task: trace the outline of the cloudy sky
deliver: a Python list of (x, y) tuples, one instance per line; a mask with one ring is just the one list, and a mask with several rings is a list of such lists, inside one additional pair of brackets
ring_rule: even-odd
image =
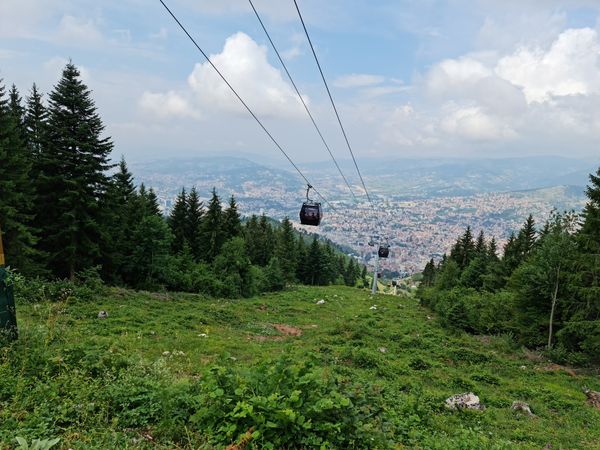
[[(400, 156), (505, 156), (545, 154), (598, 158), (600, 137), (600, 0), (298, 0), (358, 158)], [(156, 0), (0, 0), (0, 77), (26, 94), (34, 81), (47, 93), (56, 82), (66, 61), (71, 58), (92, 90), (118, 155), (123, 154), (130, 160), (187, 155), (247, 152), (274, 160), (279, 154)], [(166, 0), (215, 63), (293, 157), (300, 161), (328, 159), (326, 154), (246, 0)], [(253, 0), (337, 157), (349, 157), (291, 0)]]

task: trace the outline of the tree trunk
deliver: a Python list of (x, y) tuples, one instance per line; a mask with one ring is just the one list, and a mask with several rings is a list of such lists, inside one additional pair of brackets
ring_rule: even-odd
[(553, 323), (555, 308), (557, 300), (557, 296), (559, 287), (560, 265), (559, 262), (556, 272), (556, 276), (554, 292), (552, 297), (552, 301), (550, 317), (549, 322), (549, 332), (547, 348), (548, 350), (551, 348), (552, 342), (553, 327)]

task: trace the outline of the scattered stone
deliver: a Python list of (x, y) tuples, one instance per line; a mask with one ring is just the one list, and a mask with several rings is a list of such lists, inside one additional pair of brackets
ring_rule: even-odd
[(107, 319), (109, 315), (108, 314), (106, 311), (100, 311), (98, 314), (98, 319)]
[(317, 305), (321, 305), (326, 303), (324, 299), (321, 299), (316, 302)]
[(521, 364), (520, 369), (525, 370), (527, 369), (527, 366), (526, 365), (522, 365)]
[(586, 387), (583, 391), (585, 394), (588, 400), (587, 401), (590, 405), (598, 409), (600, 409), (600, 392), (593, 391)]
[(204, 337), (204, 338), (208, 337), (208, 334), (204, 333), (201, 333), (196, 336), (200, 337)]
[(167, 357), (169, 357), (171, 354), (172, 353), (168, 351), (164, 351), (162, 354), (162, 356)]
[(379, 347), (379, 349), (378, 349), (381, 353), (385, 353), (387, 352), (387, 348), (385, 347)]
[(471, 392), (459, 394), (453, 396), (446, 399), (446, 407), (452, 410), (465, 409), (484, 410), (485, 406), (481, 404), (478, 396)]
[(428, 315), (426, 316), (427, 318), (427, 320), (432, 320), (432, 317)]
[(530, 407), (529, 406), (526, 402), (518, 401), (513, 401), (512, 406), (513, 407), (511, 407), (513, 411), (520, 411), (531, 417), (536, 417), (531, 411)]
[(175, 356), (185, 356), (185, 353), (182, 351), (173, 351), (172, 355)]
[(368, 309), (373, 310), (377, 310), (377, 306), (375, 305), (373, 305)]

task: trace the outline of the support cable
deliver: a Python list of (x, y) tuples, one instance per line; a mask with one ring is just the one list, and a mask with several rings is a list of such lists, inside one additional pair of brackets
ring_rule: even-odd
[[(268, 130), (262, 122), (247, 104), (215, 65), (208, 56), (175, 15), (163, 0), (159, 0), (159, 1), (198, 50), (203, 55), (206, 60), (234, 94), (275, 145), (304, 180), (308, 185), (312, 184), (293, 161), (278, 142)], [(319, 191), (313, 187), (313, 189), (317, 194), (333, 211), (337, 211)]]
[(248, 0), (259, 22), (273, 49), (285, 71), (301, 102), (321, 140), (339, 172), (355, 201), (359, 201), (358, 200), (351, 187), (347, 179), (343, 173), (323, 135), (314, 118), (307, 105), (281, 56), (264, 24), (257, 10), (254, 5), (252, 0)]
[(296, 0), (293, 0), (309, 44), (326, 89), (331, 103), (344, 138), (350, 153), (361, 182), (363, 188), (372, 208), (375, 209), (374, 205), (371, 199), (363, 178), (357, 163), (355, 156), (344, 128), (339, 114), (331, 93), (323, 72), (310, 37), (308, 31)]

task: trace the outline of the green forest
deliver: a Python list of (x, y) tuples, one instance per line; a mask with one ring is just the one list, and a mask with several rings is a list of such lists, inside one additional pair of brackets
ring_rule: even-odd
[(164, 289), (200, 293), (223, 297), (248, 297), (260, 292), (280, 290), (288, 283), (298, 282), (311, 285), (344, 284), (351, 286), (363, 283), (366, 269), (334, 248), (330, 242), (296, 232), (288, 219), (275, 226), (265, 217), (251, 217), (243, 223), (232, 195), (225, 208), (215, 189), (205, 205), (194, 187), (182, 190), (169, 217), (162, 217), (155, 192), (142, 185), (136, 186), (124, 160), (115, 165), (110, 162), (114, 144), (104, 134), (104, 126), (89, 89), (83, 82), (76, 66), (69, 62), (46, 102), (35, 84), (24, 102), (14, 84), (8, 91), (0, 84), (0, 206), (0, 227), (3, 233), (7, 263), (13, 271), (30, 278), (82, 281), (100, 277), (107, 284), (153, 290)]
[(469, 226), (457, 240), (449, 253), (436, 263), (432, 258), (423, 270), (423, 278), (418, 293), (422, 303), (437, 312), (441, 321), (445, 326), (483, 335), (508, 333), (520, 343), (530, 348), (546, 348), (548, 355), (558, 362), (580, 365), (598, 363), (600, 356), (600, 168), (597, 173), (590, 175), (590, 183), (586, 190), (588, 201), (582, 214), (572, 212), (554, 213), (541, 226), (537, 226), (533, 217), (529, 216), (517, 234), (513, 233), (500, 252), (494, 238), (487, 240), (482, 230), (476, 238)]

